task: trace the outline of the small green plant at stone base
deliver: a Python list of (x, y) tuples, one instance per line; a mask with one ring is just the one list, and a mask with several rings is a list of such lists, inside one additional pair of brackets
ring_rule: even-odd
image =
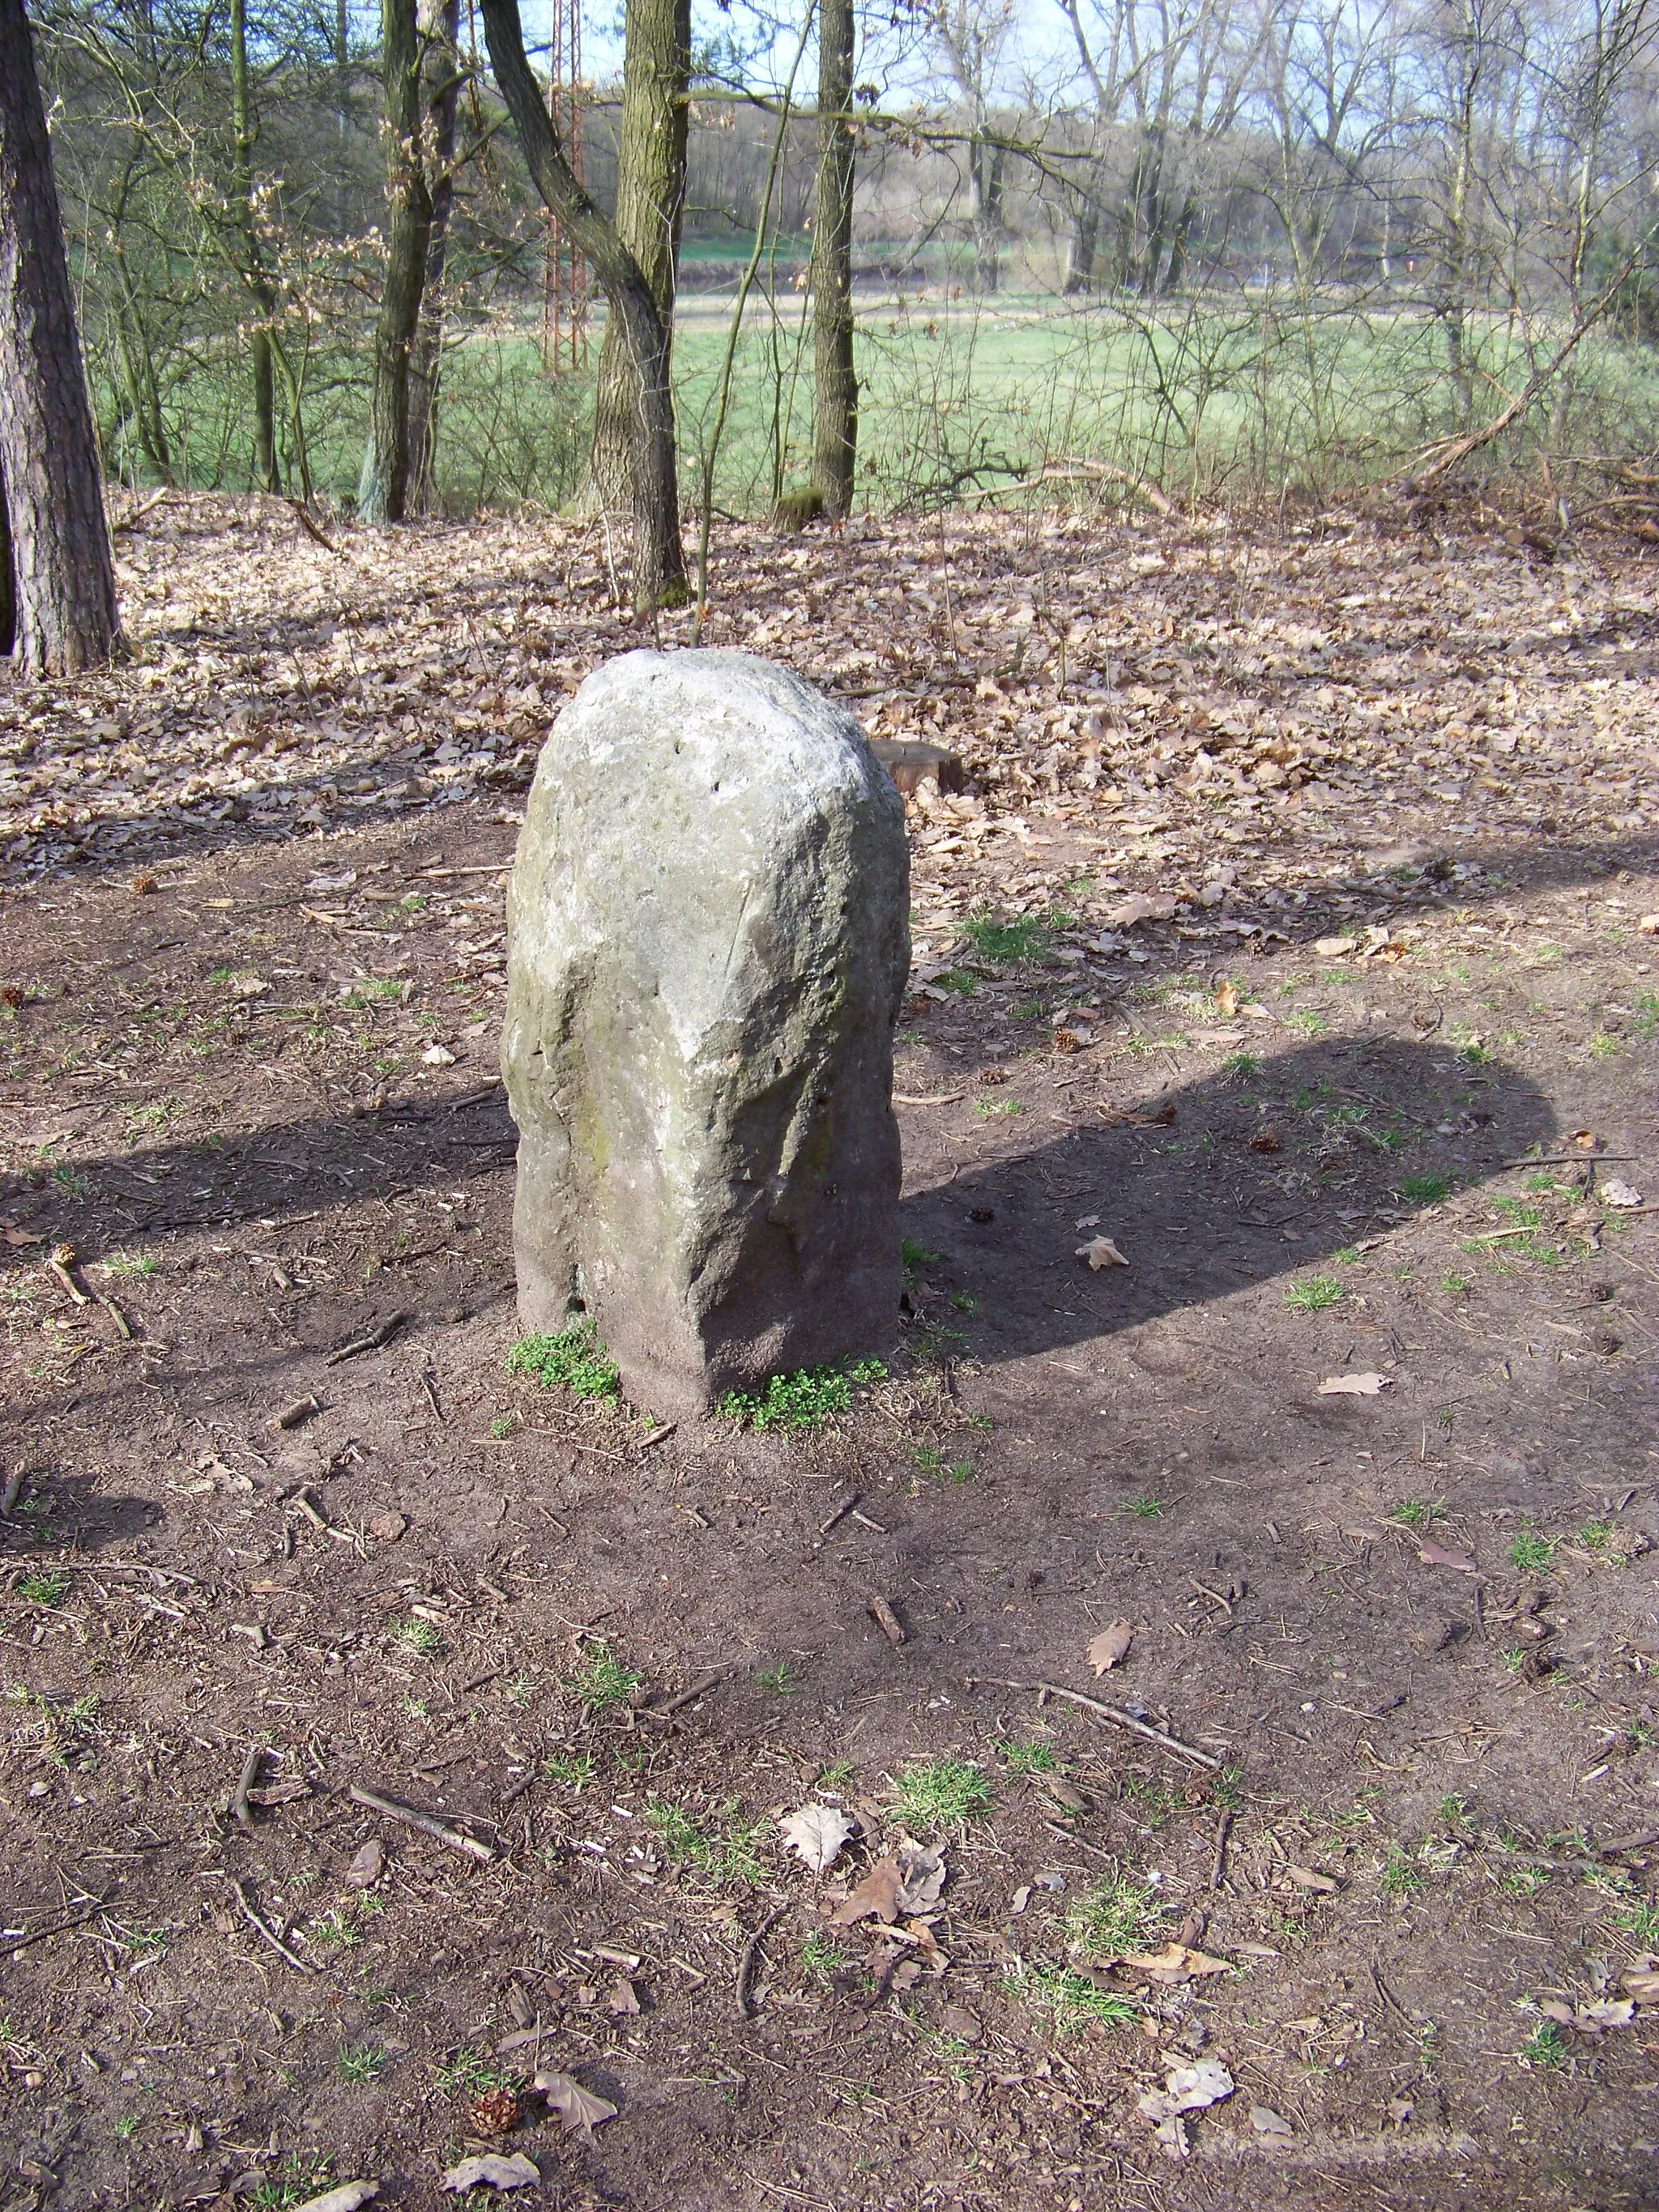
[(514, 1346), (507, 1360), (508, 1372), (528, 1375), (545, 1386), (562, 1385), (578, 1397), (587, 1399), (614, 1398), (619, 1395), (620, 1374), (604, 1345), (598, 1340), (592, 1322), (584, 1316), (556, 1334), (530, 1336)]
[(566, 1680), (566, 1686), (595, 1717), (626, 1704), (640, 1686), (641, 1677), (619, 1660), (603, 1639), (595, 1639), (586, 1647), (581, 1665)]
[(1508, 1557), (1510, 1565), (1522, 1572), (1539, 1572), (1549, 1569), (1555, 1548), (1554, 1542), (1534, 1531), (1523, 1531), (1514, 1539), (1509, 1548)]
[(1524, 2063), (1554, 2069), (1565, 2064), (1569, 2055), (1568, 2045), (1561, 2027), (1553, 2021), (1543, 2021), (1528, 2037), (1518, 2055)]
[(988, 1810), (992, 1798), (988, 1782), (976, 1764), (947, 1759), (913, 1763), (904, 1769), (894, 1784), (893, 1803), (896, 1818), (919, 1833), (959, 1828)]
[(1141, 1954), (1157, 1939), (1158, 1924), (1168, 1910), (1149, 1885), (1120, 1874), (1095, 1885), (1076, 1899), (1066, 1915), (1066, 1930), (1073, 1954), (1103, 1966), (1123, 1956)]
[(1063, 2038), (1097, 2027), (1109, 2030), (1129, 2026), (1138, 2016), (1138, 2008), (1130, 1999), (1118, 1992), (1099, 1989), (1084, 1975), (1070, 1968), (1050, 1964), (1023, 1965), (1009, 1972), (1005, 1984), (1010, 1995), (1019, 1997), (1048, 2019), (1056, 2035)]
[(1389, 1522), (1409, 1529), (1426, 1529), (1445, 1516), (1449, 1509), (1445, 1501), (1408, 1498), (1399, 1502), (1386, 1517)]
[(1041, 1743), (1007, 1741), (999, 1742), (995, 1747), (1010, 1773), (1015, 1775), (1054, 1773), (1060, 1771), (1060, 1762), (1052, 1748)]
[(800, 1431), (819, 1427), (833, 1417), (850, 1411), (853, 1389), (885, 1380), (887, 1370), (880, 1361), (866, 1360), (845, 1367), (825, 1366), (770, 1378), (762, 1391), (751, 1392), (729, 1391), (717, 1401), (714, 1411), (720, 1417), (761, 1431), (774, 1428)]
[(351, 2086), (367, 2085), (377, 2080), (384, 2070), (387, 2062), (386, 2051), (375, 2045), (342, 2045), (337, 2056), (337, 2069), (342, 2081)]
[(1343, 1285), (1335, 1279), (1317, 1275), (1291, 1284), (1285, 1293), (1286, 1303), (1293, 1311), (1309, 1314), (1317, 1314), (1340, 1301), (1344, 1295)]
[(57, 1570), (46, 1570), (26, 1573), (21, 1577), (14, 1586), (14, 1595), (25, 1602), (48, 1607), (58, 1607), (69, 1589), (68, 1577)]
[(1449, 1174), (1430, 1173), (1407, 1177), (1401, 1182), (1399, 1195), (1408, 1203), (1425, 1206), (1440, 1202), (1449, 1195), (1454, 1187), (1453, 1179)]

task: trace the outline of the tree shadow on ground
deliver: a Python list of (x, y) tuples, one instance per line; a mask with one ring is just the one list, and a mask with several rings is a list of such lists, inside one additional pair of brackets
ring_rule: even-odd
[[(1091, 1340), (1282, 1275), (1298, 1273), (1549, 1143), (1555, 1119), (1541, 1093), (1508, 1066), (1393, 1040), (1322, 1042), (1167, 1091), (1142, 1109), (1112, 1120), (1083, 1119), (1048, 1145), (958, 1168), (907, 1195), (901, 1211), (907, 1244), (939, 1258), (911, 1262), (919, 1326), (945, 1346), (957, 1331), (981, 1360), (1012, 1360)], [(1103, 1233), (1129, 1263), (1091, 1271), (1076, 1249)], [(978, 1095), (991, 1108), (1007, 1095), (1000, 1086)]]

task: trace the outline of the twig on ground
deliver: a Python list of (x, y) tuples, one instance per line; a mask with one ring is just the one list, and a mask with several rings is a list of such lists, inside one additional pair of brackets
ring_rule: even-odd
[(230, 1885), (244, 1917), (265, 1942), (297, 1971), (305, 1973), (312, 1973), (317, 1971), (312, 1964), (301, 1959), (288, 1947), (253, 1907), (240, 1881), (232, 1879)]
[(283, 1408), (272, 1418), (271, 1427), (280, 1431), (291, 1431), (301, 1425), (305, 1421), (323, 1410), (319, 1400), (313, 1395), (307, 1395)]
[(1062, 1698), (1212, 1771), (1220, 1771), (1224, 1763), (1220, 1759), (1202, 1751), (1151, 1723), (1140, 1720), (1123, 1710), (1064, 1686), (1043, 1681), (1027, 1683), (996, 1678), (980, 1678), (1012, 1690)]
[(659, 1705), (639, 1708), (635, 1716), (639, 1719), (659, 1722), (665, 1721), (686, 1706), (693, 1703), (717, 1684), (720, 1679), (720, 1671), (707, 1674), (690, 1687)]
[(355, 1784), (350, 1785), (349, 1795), (353, 1802), (412, 1827), (467, 1855), (479, 1863), (492, 1863), (496, 1856), (495, 1847), (416, 1807)]
[(1227, 1851), (1234, 1814), (1231, 1808), (1223, 1810), (1218, 1828), (1211, 1869), (1209, 1887), (1213, 1891), (1219, 1889), (1224, 1878)]
[(248, 1794), (258, 1779), (264, 1755), (264, 1746), (256, 1741), (248, 1750), (231, 1804), (232, 1814), (238, 1825), (250, 1830), (254, 1824)]
[(361, 1354), (383, 1347), (405, 1324), (410, 1316), (400, 1310), (389, 1316), (374, 1329), (339, 1347), (327, 1356), (325, 1364), (334, 1365)]
[(746, 2020), (753, 2017), (755, 2008), (750, 1999), (749, 1984), (756, 1960), (759, 1955), (764, 1937), (790, 1908), (787, 1903), (777, 1907), (761, 1922), (747, 1939), (740, 1956), (735, 1979), (735, 1994), (739, 2016)]
[(9, 1957), (23, 1949), (58, 1934), (78, 1928), (94, 1917), (108, 1899), (106, 1896), (98, 1899), (85, 1911), (17, 1936), (5, 1939), (3, 1954)]
[(867, 1601), (867, 1609), (891, 1644), (896, 1648), (906, 1642), (906, 1632), (893, 1609), (885, 1599), (878, 1594), (872, 1594)]
[(826, 1536), (843, 1517), (853, 1512), (861, 1501), (862, 1493), (853, 1492), (847, 1495), (819, 1525), (818, 1534), (820, 1538)]

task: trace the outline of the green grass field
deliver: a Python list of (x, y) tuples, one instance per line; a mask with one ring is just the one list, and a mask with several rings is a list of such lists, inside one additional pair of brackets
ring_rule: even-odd
[[(1363, 313), (1339, 298), (1300, 313), (1289, 297), (1242, 292), (1225, 300), (1162, 302), (1154, 316), (1122, 303), (1006, 294), (988, 301), (939, 292), (921, 298), (866, 297), (860, 313), (860, 496), (875, 508), (918, 505), (1069, 462), (1072, 483), (1100, 490), (1089, 464), (1200, 499), (1289, 493), (1322, 497), (1395, 471), (1417, 449), (1460, 426), (1440, 330), (1421, 314)], [(559, 508), (576, 497), (582, 477), (600, 331), (597, 317), (586, 368), (550, 377), (528, 328), (501, 323), (458, 332), (446, 357), (438, 477), (453, 512), (520, 504)], [(751, 296), (734, 360), (730, 410), (714, 474), (714, 501), (726, 513), (757, 513), (805, 475), (810, 442), (812, 351), (800, 292), (781, 289), (776, 301)], [(1553, 435), (1579, 451), (1650, 451), (1659, 431), (1659, 380), (1652, 351), (1607, 337), (1580, 349), (1567, 407), (1551, 419)], [(190, 483), (246, 489), (251, 429), (244, 365), (202, 356), (172, 384), (167, 399)], [(355, 495), (367, 409), (367, 333), (309, 363), (304, 445), (315, 492), (342, 503)], [(732, 295), (688, 289), (677, 321), (675, 379), (686, 502), (696, 501), (732, 313)], [(1500, 406), (1530, 365), (1520, 337), (1496, 321), (1480, 331), (1481, 413)], [(105, 449), (120, 472), (144, 482), (143, 465), (105, 395)], [(702, 256), (733, 267), (744, 240), (702, 241), (732, 252)]]

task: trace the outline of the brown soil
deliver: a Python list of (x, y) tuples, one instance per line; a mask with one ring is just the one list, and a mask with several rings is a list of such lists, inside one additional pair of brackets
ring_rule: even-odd
[[(354, 2178), (415, 2206), (541, 2065), (617, 2107), (586, 2140), (532, 2095), (499, 2147), (537, 2161), (539, 2203), (654, 2208), (1624, 2205), (1657, 2202), (1659, 2011), (1584, 2016), (1659, 1953), (1659, 1823), (1653, 1222), (1615, 1184), (1656, 1199), (1652, 769), (1651, 586), (1610, 558), (1540, 580), (1498, 546), (1422, 548), (1364, 536), (1253, 542), (956, 526), (945, 584), (856, 646), (890, 684), (937, 651), (959, 708), (864, 685), (792, 606), (832, 604), (844, 623), (938, 550), (936, 530), (741, 546), (714, 641), (751, 639), (850, 690), (885, 731), (942, 727), (978, 788), (916, 810), (917, 984), (897, 1072), (912, 1282), (887, 1377), (814, 1432), (678, 1428), (510, 1376), (512, 1138), (494, 1070), (514, 790), (557, 694), (628, 633), (599, 599), (599, 549), (562, 526), (415, 533), (400, 580), (368, 533), (342, 540), (350, 581), (266, 518), (179, 502), (125, 539), (139, 663), (121, 675), (0, 701), (16, 805), (0, 933), (8, 1002), (4, 1230), (3, 1652), (1, 2207), (299, 2202)], [(989, 1802), (943, 1827), (944, 1893), (896, 1930), (825, 1917), (905, 1825), (894, 1795), (917, 1761), (976, 1769)], [(1343, 605), (1386, 572), (1442, 625), (1382, 720), (1359, 684), (1294, 720), (1291, 678), (1327, 688), (1366, 618)], [(515, 747), (457, 749), (454, 700), (400, 690), (399, 641), (472, 626), (471, 713), (518, 716)], [(1089, 562), (1104, 590), (1095, 647), (975, 612)], [(1200, 2055), (1236, 2081), (1172, 2159), (1136, 2099)], [(822, 1881), (785, 1850), (777, 1820), (811, 1799), (842, 1805), (864, 1830)], [(1132, 1944), (1079, 1948), (1073, 1912), (1103, 1887), (1144, 1909)], [(489, 1847), (477, 1858), (353, 1803), (354, 1784), (417, 1804)], [(1176, 1940), (1230, 1967), (1180, 1983), (1097, 1959)], [(322, 698), (328, 593), (363, 665)], [(1050, 922), (1017, 945), (959, 933), (980, 906)], [(1218, 796), (1206, 782), (1231, 715), (1256, 764)], [(88, 766), (93, 744), (136, 746), (167, 787)], [(1085, 1646), (1115, 1620), (1135, 1629), (1127, 1657), (1097, 1680)], [(526, 643), (533, 579), (562, 568), (564, 596)], [(1177, 1740), (1168, 1748), (1054, 1691), (1097, 1698)], [(231, 1803), (252, 1746), (266, 1746), (245, 1825)], [(368, 1892), (343, 1877), (372, 1836), (386, 1870)], [(1124, 665), (1134, 635), (1159, 639), (1164, 673)], [(1182, 902), (1166, 920), (1124, 918), (1135, 891)], [(1104, 1234), (1129, 1262), (1091, 1271), (1076, 1250)], [(1370, 1373), (1377, 1395), (1320, 1395), (1323, 1379)]]

